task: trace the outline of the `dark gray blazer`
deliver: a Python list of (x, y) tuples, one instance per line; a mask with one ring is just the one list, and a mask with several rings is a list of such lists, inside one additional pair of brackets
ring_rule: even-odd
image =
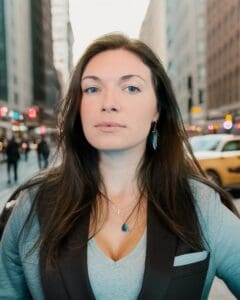
[[(143, 281), (142, 288), (137, 299), (148, 299), (181, 300), (194, 300), (201, 299), (202, 292), (208, 268), (209, 260), (209, 254), (206, 259), (199, 262), (177, 267), (173, 266), (175, 256), (193, 252), (195, 251), (175, 237), (161, 222), (150, 203), (148, 209), (147, 234), (147, 247), (144, 276)], [(82, 219), (71, 234), (62, 249), (57, 263), (57, 267), (53, 270), (46, 270), (45, 256), (43, 252), (40, 255), (40, 266), (43, 289), (46, 300), (55, 300), (53, 299), (64, 300), (95, 299), (89, 280), (87, 268), (87, 246), (80, 248), (84, 240), (88, 236), (89, 214), (82, 218)], [(81, 235), (77, 234), (81, 231)]]

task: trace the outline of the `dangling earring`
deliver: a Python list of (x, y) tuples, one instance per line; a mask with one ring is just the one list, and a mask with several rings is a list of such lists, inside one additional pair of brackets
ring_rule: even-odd
[(151, 141), (153, 149), (156, 150), (157, 148), (157, 142), (158, 144), (157, 137), (157, 122), (154, 122), (151, 134)]

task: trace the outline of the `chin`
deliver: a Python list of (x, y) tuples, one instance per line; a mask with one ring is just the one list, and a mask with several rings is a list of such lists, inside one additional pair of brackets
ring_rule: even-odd
[(89, 139), (89, 142), (92, 146), (93, 147), (99, 151), (124, 151), (132, 149), (133, 150), (134, 148), (139, 150), (140, 148), (142, 152), (142, 150), (146, 145), (146, 141), (140, 140), (128, 142), (128, 141), (118, 138), (119, 139), (111, 140), (113, 141), (106, 140), (104, 141), (103, 139), (99, 140), (95, 139), (91, 141)]
[(111, 145), (93, 145), (93, 147), (100, 151), (119, 151), (127, 149), (128, 147), (121, 146)]
[(139, 145), (127, 144), (120, 144), (116, 145), (110, 144), (112, 145), (102, 144), (98, 144), (92, 145), (92, 146), (99, 151), (108, 152), (117, 152), (131, 150), (137, 149), (135, 150), (140, 151), (138, 150), (143, 147), (139, 147)]
[(96, 139), (87, 141), (94, 147), (94, 148), (100, 151), (109, 151), (122, 150), (130, 146), (125, 143), (119, 138), (118, 139), (112, 140)]

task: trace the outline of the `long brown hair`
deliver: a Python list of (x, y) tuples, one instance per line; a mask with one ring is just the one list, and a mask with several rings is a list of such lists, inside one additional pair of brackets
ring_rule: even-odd
[(189, 178), (194, 178), (208, 184), (219, 191), (224, 204), (237, 214), (236, 210), (227, 196), (221, 189), (208, 182), (192, 153), (184, 128), (179, 109), (168, 77), (160, 61), (150, 48), (141, 41), (132, 39), (120, 34), (108, 34), (94, 41), (87, 49), (73, 71), (68, 92), (62, 104), (59, 116), (59, 148), (62, 158), (60, 166), (49, 170), (46, 175), (36, 181), (39, 187), (35, 198), (36, 210), (41, 220), (40, 235), (39, 239), (41, 247), (45, 247), (49, 261), (53, 261), (64, 239), (83, 215), (90, 211), (97, 214), (96, 198), (100, 194), (101, 178), (98, 166), (99, 162), (98, 151), (89, 144), (83, 133), (79, 110), (82, 94), (80, 82), (84, 70), (89, 61), (97, 54), (107, 50), (124, 49), (138, 56), (141, 60), (151, 71), (160, 117), (157, 122), (158, 144), (156, 151), (153, 150), (148, 139), (145, 153), (140, 164), (138, 176), (138, 183), (140, 191), (145, 193), (154, 206), (160, 217), (169, 229), (180, 238), (196, 249), (202, 249), (203, 241), (199, 223), (195, 209), (193, 197), (189, 183)]

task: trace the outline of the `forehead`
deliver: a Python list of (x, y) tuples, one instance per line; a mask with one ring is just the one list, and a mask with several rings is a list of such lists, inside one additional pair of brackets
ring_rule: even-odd
[(112, 50), (107, 50), (96, 55), (89, 61), (84, 70), (83, 76), (90, 75), (99, 75), (97, 76), (106, 75), (113, 75), (111, 76), (122, 74), (120, 75), (132, 74), (132, 73), (140, 75), (150, 79), (151, 77), (151, 72), (149, 67), (143, 63), (141, 59), (135, 54), (127, 50), (123, 49), (116, 49)]

